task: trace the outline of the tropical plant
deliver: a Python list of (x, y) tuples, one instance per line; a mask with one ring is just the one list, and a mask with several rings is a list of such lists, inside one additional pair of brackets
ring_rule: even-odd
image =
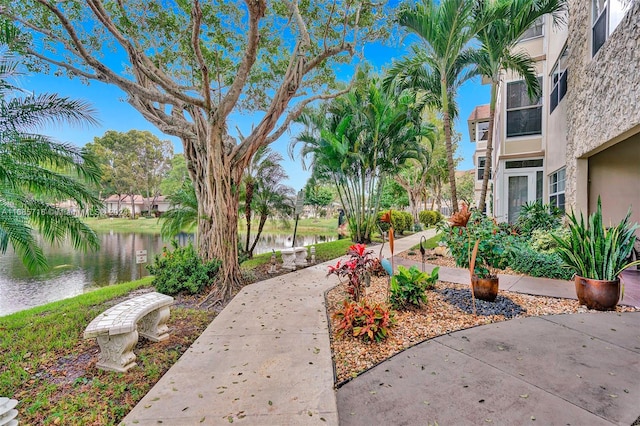
[[(95, 233), (76, 216), (67, 210), (55, 206), (59, 201), (74, 200), (80, 212), (98, 208), (101, 203), (86, 186), (86, 182), (96, 184), (100, 177), (100, 170), (93, 157), (85, 150), (66, 143), (55, 142), (50, 137), (35, 133), (45, 125), (68, 123), (75, 125), (95, 124), (94, 111), (87, 103), (51, 94), (28, 94), (16, 86), (11, 80), (19, 76), (18, 63), (12, 55), (4, 54), (0, 57), (0, 252), (4, 254), (10, 244), (30, 272), (41, 272), (47, 268), (47, 261), (39, 245), (34, 231), (38, 232), (48, 243), (60, 243), (68, 238), (75, 249), (98, 249), (99, 240)], [(1, 43), (14, 36), (12, 28), (4, 28)]]
[(287, 185), (281, 184), (279, 180), (286, 179), (286, 175), (280, 165), (272, 170), (269, 175), (263, 175), (254, 188), (252, 204), (252, 209), (258, 214), (259, 218), (258, 228), (253, 242), (246, 253), (249, 258), (253, 258), (253, 252), (258, 242), (265, 225), (268, 218), (278, 214), (283, 218), (290, 217), (293, 213), (293, 207), (295, 195), (295, 190)]
[(552, 14), (554, 23), (560, 23), (566, 8), (566, 0), (498, 0), (477, 2), (478, 6), (474, 11), (478, 31), (477, 38), (481, 44), (479, 50), (472, 53), (476, 67), (476, 72), (482, 75), (491, 82), (489, 112), (489, 124), (486, 148), (486, 160), (478, 209), (484, 211), (492, 158), (493, 146), (493, 134), (498, 88), (504, 71), (510, 71), (523, 78), (530, 98), (536, 101), (541, 95), (542, 91), (537, 76), (535, 62), (526, 51), (513, 49), (526, 30), (530, 28), (538, 19), (547, 14)]
[(396, 274), (391, 277), (390, 290), (391, 288), (390, 301), (392, 306), (397, 309), (401, 309), (410, 306), (419, 306), (427, 301), (426, 290), (434, 287), (438, 277), (439, 267), (434, 268), (430, 274), (420, 271), (416, 266), (412, 266), (408, 269), (400, 265)]
[[(244, 249), (249, 258), (253, 258), (253, 252), (269, 215), (277, 211), (285, 211), (291, 208), (290, 200), (294, 194), (294, 189), (281, 184), (281, 181), (286, 180), (288, 176), (281, 164), (283, 157), (265, 145), (257, 150), (243, 175), (244, 193), (244, 202), (241, 206), (244, 211), (246, 222), (246, 237), (244, 245)], [(251, 228), (254, 209), (260, 214), (260, 221), (257, 233), (251, 245)]]
[(496, 275), (495, 269), (507, 267), (509, 247), (516, 242), (515, 237), (509, 231), (498, 226), (493, 218), (489, 218), (476, 210), (472, 210), (465, 221), (456, 221), (453, 216), (450, 224), (443, 226), (444, 234), (442, 239), (448, 246), (456, 262), (457, 266), (467, 268), (469, 267), (474, 245), (478, 243), (475, 265), (473, 273), (480, 278), (488, 278)]
[(597, 208), (588, 218), (586, 223), (581, 212), (579, 221), (573, 212), (568, 215), (570, 235), (565, 239), (554, 236), (558, 245), (556, 250), (567, 267), (580, 277), (591, 279), (611, 281), (616, 280), (621, 272), (628, 267), (640, 264), (640, 260), (632, 262), (627, 262), (635, 241), (635, 232), (639, 224), (630, 224), (631, 209), (623, 220), (613, 227), (605, 228), (602, 218), (602, 209), (600, 197), (598, 197)]
[(380, 196), (386, 178), (397, 171), (409, 159), (421, 158), (423, 151), (419, 140), (430, 135), (430, 127), (423, 123), (413, 106), (414, 100), (410, 94), (391, 95), (381, 90), (379, 81), (375, 78), (370, 78), (363, 72), (359, 72), (356, 87), (352, 92), (337, 99), (324, 109), (308, 111), (299, 120), (306, 128), (290, 146), (290, 155), (298, 143), (304, 144), (301, 151), (302, 157), (312, 156), (313, 175), (319, 177), (327, 177), (334, 182), (341, 202), (346, 208), (346, 213), (353, 240), (357, 242), (368, 242), (375, 227), (376, 214), (379, 208)]
[(469, 45), (480, 27), (485, 22), (473, 20), (474, 2), (466, 0), (422, 0), (417, 3), (403, 6), (398, 13), (399, 24), (418, 36), (424, 43), (419, 47), (413, 46), (412, 54), (393, 64), (385, 80), (385, 86), (390, 88), (394, 86), (401, 90), (412, 89), (417, 102), (438, 108), (442, 114), (445, 137), (446, 154), (452, 206), (454, 212), (458, 212), (458, 204), (455, 177), (454, 151), (452, 141), (452, 122), (456, 115), (455, 97), (458, 87), (472, 75), (465, 72), (471, 64), (470, 60), (472, 49)]
[[(199, 217), (198, 208), (198, 204), (195, 191), (193, 185), (190, 181), (186, 181), (178, 191), (167, 196), (170, 203), (168, 211), (164, 213), (162, 217), (164, 221), (161, 228), (161, 233), (164, 239), (172, 239), (180, 233), (191, 230), (196, 227)], [(196, 240), (198, 237), (196, 232)]]
[(556, 207), (547, 204), (545, 205), (540, 202), (529, 202), (522, 206), (516, 221), (516, 226), (522, 235), (528, 237), (532, 236), (533, 232), (537, 230), (546, 231), (550, 231), (560, 226), (564, 212)]
[(366, 250), (366, 246), (362, 244), (356, 244), (349, 247), (347, 254), (351, 258), (346, 261), (338, 261), (335, 266), (329, 266), (329, 271), (327, 275), (336, 275), (340, 278), (347, 277), (347, 290), (352, 297), (354, 301), (358, 302), (363, 292), (363, 288), (370, 283), (371, 273), (374, 263), (373, 250)]
[(220, 265), (220, 262), (216, 260), (210, 261), (205, 261), (201, 259), (190, 241), (187, 246), (180, 247), (177, 241), (172, 241), (173, 250), (169, 251), (165, 245), (161, 254), (155, 256), (154, 264), (147, 265), (148, 272), (154, 276), (153, 284), (158, 291), (165, 294), (171, 295), (183, 292), (194, 294), (201, 292), (204, 287), (211, 284), (214, 280)]
[(358, 337), (366, 341), (374, 341), (379, 342), (385, 340), (390, 334), (390, 329), (396, 322), (392, 311), (387, 307), (377, 303), (371, 304), (365, 300), (358, 302), (345, 300), (343, 303), (343, 308), (338, 310), (334, 313), (333, 318), (339, 322), (335, 330), (340, 337), (346, 333), (352, 333), (353, 337)]

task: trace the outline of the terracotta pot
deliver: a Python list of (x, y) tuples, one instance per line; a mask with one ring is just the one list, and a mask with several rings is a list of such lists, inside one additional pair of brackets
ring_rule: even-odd
[(609, 281), (592, 279), (581, 277), (576, 275), (574, 279), (575, 283), (576, 293), (580, 304), (585, 305), (590, 309), (601, 310), (613, 310), (618, 303), (621, 291), (620, 280)]
[(477, 275), (472, 275), (472, 284), (475, 297), (479, 299), (492, 302), (496, 299), (498, 292), (499, 284), (498, 277), (482, 278), (478, 278)]

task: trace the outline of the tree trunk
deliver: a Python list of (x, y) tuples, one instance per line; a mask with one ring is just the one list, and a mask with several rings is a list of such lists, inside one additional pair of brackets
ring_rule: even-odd
[(488, 187), (489, 178), (492, 166), (493, 136), (495, 113), (495, 109), (497, 94), (497, 83), (493, 82), (491, 86), (490, 111), (485, 160), (485, 165), (481, 193), (478, 208), (479, 212), (484, 212), (486, 203), (486, 198)]
[(252, 258), (252, 251), (254, 250), (249, 250), (250, 239), (251, 229), (252, 211), (251, 206), (253, 196), (254, 188), (254, 182), (252, 178), (245, 179), (245, 187), (246, 191), (245, 198), (245, 218), (247, 223), (246, 230), (245, 251), (249, 253), (249, 258)]
[(258, 228), (256, 236), (253, 243), (251, 247), (248, 251), (249, 257), (252, 258), (253, 256), (253, 252), (257, 244), (263, 230), (265, 224), (268, 217), (266, 214), (261, 214)]
[(453, 213), (458, 212), (458, 208), (457, 193), (455, 177), (455, 164), (453, 158), (452, 134), (451, 125), (451, 120), (449, 112), (449, 108), (448, 95), (447, 91), (448, 87), (446, 79), (446, 73), (441, 73), (441, 88), (442, 106), (443, 120), (445, 135), (445, 143), (449, 176), (451, 194), (451, 198)]
[(195, 164), (190, 169), (201, 213), (198, 225), (198, 251), (205, 261), (216, 259), (221, 262), (216, 284), (216, 297), (220, 300), (230, 300), (242, 286), (242, 278), (238, 258), (238, 217), (239, 191), (244, 165), (240, 164), (232, 165), (222, 140), (223, 131), (210, 124), (205, 141), (182, 141), (185, 145), (185, 156)]

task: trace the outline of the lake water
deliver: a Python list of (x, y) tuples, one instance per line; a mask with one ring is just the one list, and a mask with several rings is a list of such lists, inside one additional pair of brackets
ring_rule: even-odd
[[(133, 280), (148, 274), (144, 266), (140, 268), (135, 262), (135, 250), (146, 250), (149, 263), (153, 261), (154, 255), (162, 251), (162, 247), (169, 244), (158, 235), (130, 233), (107, 233), (99, 234), (101, 245), (100, 251), (83, 253), (75, 251), (70, 244), (53, 247), (44, 245), (45, 254), (51, 267), (48, 272), (37, 275), (29, 275), (19, 258), (10, 249), (0, 257), (0, 316), (54, 301), (74, 296), (99, 287)], [(291, 246), (291, 235), (264, 235), (256, 247), (254, 254), (269, 252), (273, 249), (279, 250)], [(317, 236), (305, 237), (297, 236), (298, 245), (311, 245), (334, 240), (338, 237)], [(184, 234), (179, 237), (180, 244), (186, 244), (190, 236)]]

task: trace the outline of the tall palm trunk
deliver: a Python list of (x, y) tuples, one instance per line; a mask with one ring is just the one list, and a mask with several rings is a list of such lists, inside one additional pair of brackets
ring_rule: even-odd
[(481, 192), (478, 209), (481, 213), (485, 210), (486, 202), (486, 197), (488, 189), (488, 184), (492, 167), (493, 139), (493, 134), (495, 115), (495, 110), (497, 99), (497, 91), (498, 83), (493, 81), (491, 87), (489, 123), (485, 159), (485, 165)]
[(447, 89), (448, 87), (446, 78), (446, 73), (441, 72), (441, 76), (444, 75), (445, 77), (441, 77), (441, 92), (443, 120), (445, 135), (445, 145), (447, 157), (447, 162), (450, 185), (451, 198), (453, 213), (458, 212), (458, 208), (457, 191), (455, 177), (455, 164), (453, 158), (452, 133), (451, 128), (451, 121), (449, 111), (449, 106)]
[(253, 253), (260, 237), (266, 222), (268, 218), (268, 215), (264, 213), (260, 214), (260, 218), (257, 232), (253, 243), (248, 251), (248, 254), (251, 259), (253, 257)]

